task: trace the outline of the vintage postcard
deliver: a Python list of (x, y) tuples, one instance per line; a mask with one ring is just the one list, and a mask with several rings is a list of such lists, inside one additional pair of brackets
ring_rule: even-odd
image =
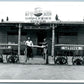
[(83, 12), (84, 7), (84, 3), (82, 0), (80, 1), (72, 1), (64, 0), (66, 1), (59, 0), (61, 1), (55, 0), (57, 1), (47, 0), (43, 1), (37, 0), (24, 0), (26, 1), (20, 0), (15, 1), (9, 0), (3, 0), (5, 1), (0, 0), (0, 72), (1, 70), (0, 76), (0, 80), (13, 81), (13, 80), (20, 81), (25, 81), (29, 82), (36, 81), (44, 81), (48, 82), (53, 81), (53, 82), (60, 81), (65, 81), (63, 82), (70, 81), (79, 81), (77, 80), (83, 81), (84, 79), (84, 10)]

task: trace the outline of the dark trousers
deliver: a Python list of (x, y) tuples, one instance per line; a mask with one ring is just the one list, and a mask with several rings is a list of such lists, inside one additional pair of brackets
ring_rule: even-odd
[(28, 58), (32, 58), (33, 57), (32, 48), (27, 46), (27, 56)]

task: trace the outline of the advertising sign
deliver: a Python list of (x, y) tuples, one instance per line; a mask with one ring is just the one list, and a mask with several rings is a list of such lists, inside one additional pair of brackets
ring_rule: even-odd
[(77, 47), (71, 46), (66, 46), (68, 47), (63, 46), (62, 45), (61, 50), (83, 50), (83, 47), (81, 47), (75, 46)]
[(51, 11), (46, 10), (42, 10), (42, 9), (38, 7), (33, 10), (35, 11), (26, 11), (25, 14), (25, 20), (29, 22), (36, 23), (44, 22), (51, 21), (51, 15), (52, 15)]

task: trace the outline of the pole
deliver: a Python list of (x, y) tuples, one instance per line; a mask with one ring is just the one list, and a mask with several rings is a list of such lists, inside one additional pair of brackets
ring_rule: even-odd
[(54, 51), (55, 39), (55, 27), (53, 23), (52, 30), (52, 53), (51, 51), (52, 55), (53, 57), (54, 55)]
[(52, 50), (51, 54), (54, 59), (54, 63), (55, 61), (54, 51), (55, 49), (55, 27), (53, 23), (52, 30)]
[(20, 48), (21, 44), (20, 46), (21, 34), (21, 24), (19, 24), (18, 35), (18, 56), (20, 56)]

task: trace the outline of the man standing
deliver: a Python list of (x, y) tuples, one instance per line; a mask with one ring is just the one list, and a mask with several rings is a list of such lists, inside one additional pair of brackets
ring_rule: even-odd
[(33, 43), (30, 39), (30, 37), (28, 37), (27, 41), (25, 43), (27, 46), (27, 54), (26, 63), (28, 59), (29, 61), (29, 58), (33, 58), (32, 48), (33, 44)]
[(46, 40), (46, 38), (44, 38), (42, 44), (43, 47), (44, 45), (43, 52), (43, 57), (45, 60), (47, 65), (48, 63), (48, 44)]

